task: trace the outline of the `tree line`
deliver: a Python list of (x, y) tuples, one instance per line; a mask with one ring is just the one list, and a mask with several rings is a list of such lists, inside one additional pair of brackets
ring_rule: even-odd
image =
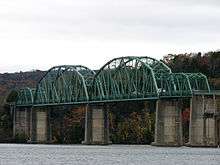
[(220, 51), (216, 51), (214, 52), (210, 52), (202, 54), (201, 52), (195, 53), (175, 54), (169, 54), (165, 56), (164, 55), (163, 61), (171, 68), (173, 72), (188, 72), (193, 73), (200, 72), (204, 74), (208, 77), (212, 89), (220, 89)]

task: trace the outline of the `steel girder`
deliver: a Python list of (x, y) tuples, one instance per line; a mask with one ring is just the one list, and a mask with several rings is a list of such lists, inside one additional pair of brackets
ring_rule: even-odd
[(95, 72), (91, 70), (86, 67), (80, 65), (72, 66), (66, 65), (62, 65), (64, 66), (58, 66), (51, 68), (39, 82), (37, 86), (34, 98), (34, 104), (54, 104), (74, 102), (87, 101), (89, 100), (89, 97), (87, 87), (90, 86), (92, 80), (94, 75), (95, 75)]

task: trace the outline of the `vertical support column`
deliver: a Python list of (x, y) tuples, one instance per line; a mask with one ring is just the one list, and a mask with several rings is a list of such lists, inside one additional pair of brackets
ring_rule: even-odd
[(105, 106), (104, 115), (104, 144), (108, 144), (113, 143), (110, 141), (109, 134), (109, 116), (110, 106), (108, 105)]
[(31, 139), (30, 143), (50, 143), (51, 141), (51, 132), (50, 115), (50, 109), (46, 108), (47, 109), (33, 108), (32, 109), (31, 115), (32, 117), (31, 124), (32, 122), (31, 133)]
[(51, 108), (49, 108), (47, 112), (47, 143), (51, 143), (52, 141), (52, 132), (51, 117)]
[(25, 110), (25, 134), (27, 137), (28, 140), (30, 138), (30, 134), (31, 120), (30, 122), (31, 118), (31, 108), (29, 107), (28, 106)]
[(204, 117), (203, 119), (204, 109), (204, 100), (203, 96), (193, 96), (190, 101), (190, 117), (189, 140), (189, 145), (192, 146), (201, 146), (204, 144), (205, 122)]
[(164, 133), (163, 121), (162, 119), (163, 117), (161, 116), (163, 116), (159, 109), (160, 100), (159, 102), (159, 99), (156, 103), (156, 113), (155, 128), (155, 133), (154, 142), (151, 144), (154, 145), (161, 144), (164, 140), (163, 141), (164, 137), (162, 136)]
[(155, 139), (152, 145), (159, 146), (179, 146), (183, 145), (183, 141), (182, 136), (183, 136), (182, 131), (182, 103), (180, 100), (176, 99), (161, 99), (156, 102), (156, 114), (155, 133)]
[(217, 121), (216, 122), (216, 127), (217, 131), (215, 132), (217, 132), (216, 141), (218, 146), (220, 147), (220, 94), (218, 95), (216, 95), (216, 112), (215, 116)]
[(215, 95), (205, 95), (207, 96), (201, 95), (194, 95), (191, 100), (190, 129), (189, 145), (192, 146), (201, 146), (214, 147), (218, 145), (218, 141), (217, 137), (218, 132), (217, 127), (218, 129), (217, 115), (216, 117), (217, 111), (217, 106), (216, 99)]
[(101, 145), (109, 144), (109, 121), (108, 110), (108, 106), (102, 105), (92, 105), (87, 107), (86, 112), (85, 132), (85, 141), (82, 143), (85, 144), (103, 144)]
[(11, 106), (11, 107), (13, 111), (13, 138), (15, 138), (16, 134), (16, 106), (12, 105), (14, 106)]
[(29, 107), (25, 107), (19, 108), (14, 106), (13, 109), (13, 136), (15, 140), (18, 140), (23, 142), (27, 140), (30, 136), (29, 132), (30, 126), (30, 109)]
[(86, 105), (85, 121), (85, 131), (84, 142), (83, 140), (82, 144), (91, 144), (92, 140), (92, 111), (89, 106), (90, 105)]
[(31, 137), (29, 141), (27, 142), (30, 143), (35, 143), (36, 139), (36, 110), (33, 106), (31, 109), (31, 128), (30, 133)]
[(216, 123), (217, 127), (216, 125), (217, 133), (216, 139), (217, 137), (216, 142), (219, 147), (220, 145), (220, 119), (218, 118)]
[(217, 131), (216, 127), (217, 121), (215, 117), (216, 111), (216, 99), (215, 95), (211, 95), (213, 96), (207, 96), (203, 98), (205, 99), (204, 102), (205, 107), (204, 114), (205, 112), (204, 117), (206, 121), (205, 126), (206, 130), (205, 135), (205, 141), (206, 145), (211, 146), (217, 146), (217, 141), (216, 143), (217, 137)]

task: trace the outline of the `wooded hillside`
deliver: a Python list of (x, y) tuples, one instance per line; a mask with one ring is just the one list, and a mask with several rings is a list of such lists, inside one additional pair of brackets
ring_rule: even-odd
[(200, 72), (204, 74), (208, 77), (212, 89), (220, 89), (220, 51), (216, 51), (218, 52), (210, 52), (203, 54), (199, 53), (181, 54), (175, 55), (177, 54), (170, 54), (166, 56), (164, 56), (163, 61), (167, 63), (168, 66), (170, 66), (173, 72)]
[(3, 96), (7, 94), (11, 89), (25, 87), (27, 86), (33, 88), (31, 87), (35, 87), (36, 84), (40, 79), (43, 75), (45, 72), (37, 70), (37, 71), (22, 72), (16, 73), (8, 73), (0, 74), (0, 95)]

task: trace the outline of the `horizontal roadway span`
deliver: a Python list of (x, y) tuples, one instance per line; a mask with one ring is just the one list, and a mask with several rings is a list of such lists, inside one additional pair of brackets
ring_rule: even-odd
[(77, 105), (90, 104), (94, 104), (111, 103), (119, 102), (134, 101), (139, 101), (152, 100), (165, 99), (184, 98), (190, 98), (193, 96), (180, 96), (182, 97), (176, 96), (162, 96), (158, 98), (158, 97), (141, 98), (127, 99), (122, 99), (116, 100), (118, 99), (112, 100), (108, 100), (92, 101), (87, 101), (77, 102), (61, 103), (55, 103), (37, 104), (31, 105), (33, 104), (25, 105), (17, 105), (17, 107), (32, 107), (30, 106), (36, 107), (51, 106), (68, 105)]

